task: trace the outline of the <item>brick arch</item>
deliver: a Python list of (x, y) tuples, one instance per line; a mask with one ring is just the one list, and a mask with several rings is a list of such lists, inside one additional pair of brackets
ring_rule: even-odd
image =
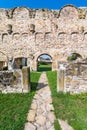
[[(73, 12), (74, 12), (73, 14), (75, 15), (76, 18), (76, 14), (78, 18), (78, 8), (75, 6), (70, 4), (69, 5), (66, 5), (61, 8), (59, 12), (59, 16), (58, 17), (61, 17), (61, 15), (63, 15), (64, 18), (64, 15), (62, 14), (63, 10), (65, 13), (66, 11), (64, 11), (66, 9), (70, 8), (73, 9)], [(71, 13), (71, 11), (69, 11), (69, 13)], [(69, 15), (69, 14), (66, 14)], [(68, 13), (68, 12), (67, 12)], [(74, 16), (73, 16), (74, 17)]]

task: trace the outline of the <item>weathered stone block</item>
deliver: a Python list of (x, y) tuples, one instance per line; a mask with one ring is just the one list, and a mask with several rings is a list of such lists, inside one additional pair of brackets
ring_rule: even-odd
[(30, 68), (28, 67), (23, 67), (22, 70), (22, 75), (23, 85), (23, 89), (27, 91), (28, 93), (30, 90)]
[(65, 67), (62, 65), (64, 64), (60, 65), (59, 72), (58, 76), (59, 75), (58, 87), (57, 85), (58, 91), (64, 91), (64, 80), (65, 76), (64, 78), (65, 74)]
[[(0, 71), (0, 91), (3, 93), (22, 93), (23, 91), (22, 84), (23, 86), (22, 79), (22, 71), (20, 70), (15, 70), (13, 71)], [(20, 76), (18, 76), (19, 73)]]

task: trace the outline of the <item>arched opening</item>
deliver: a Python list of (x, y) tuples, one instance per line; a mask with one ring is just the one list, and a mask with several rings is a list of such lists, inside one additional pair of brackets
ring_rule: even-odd
[(7, 57), (5, 53), (4, 55), (4, 53), (0, 51), (0, 71), (4, 70), (8, 70), (8, 57)]
[(40, 54), (42, 55), (38, 56), (37, 61), (37, 71), (51, 71), (52, 69), (52, 57), (50, 55), (46, 54)]
[(15, 58), (14, 61), (14, 69), (22, 69), (23, 66), (27, 66), (27, 58), (23, 57), (17, 57), (19, 58)]
[(68, 55), (67, 60), (69, 61), (73, 61), (78, 60), (78, 61), (82, 59), (82, 56), (78, 53), (72, 53)]

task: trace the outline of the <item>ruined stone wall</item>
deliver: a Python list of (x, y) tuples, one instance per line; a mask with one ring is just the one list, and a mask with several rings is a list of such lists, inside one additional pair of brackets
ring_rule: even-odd
[(75, 63), (77, 64), (72, 64), (67, 67), (66, 70), (64, 82), (65, 86), (64, 84), (65, 88), (64, 86), (64, 92), (76, 93), (77, 94), (83, 92), (87, 92), (87, 63)]
[(21, 71), (21, 69), (17, 69), (16, 71), (16, 68), (13, 72), (12, 70), (6, 71), (0, 71), (0, 93), (25, 93), (30, 91), (30, 72), (28, 67), (24, 67)]
[(87, 92), (87, 63), (81, 62), (73, 63), (74, 62), (70, 63), (65, 63), (67, 64), (62, 63), (63, 67), (62, 68), (60, 67), (58, 72), (59, 74), (57, 89), (58, 91), (69, 92), (72, 94), (76, 93), (76, 94), (80, 93)]
[[(83, 58), (84, 57), (87, 57), (87, 30), (87, 9), (85, 8), (77, 8), (72, 5), (68, 5), (66, 6), (65, 6), (59, 10), (38, 9), (31, 9), (23, 7), (19, 7), (12, 9), (0, 9), (0, 51), (4, 53), (9, 59), (13, 57), (13, 58), (18, 57), (25, 57), (29, 59), (27, 61), (28, 65), (33, 65), (33, 69), (36, 69), (36, 64), (37, 58), (38, 56), (45, 53), (50, 55), (52, 58), (53, 62), (52, 66), (53, 70), (57, 69), (57, 60), (66, 60), (68, 54), (76, 52), (81, 54)], [(32, 57), (33, 54), (33, 59)]]

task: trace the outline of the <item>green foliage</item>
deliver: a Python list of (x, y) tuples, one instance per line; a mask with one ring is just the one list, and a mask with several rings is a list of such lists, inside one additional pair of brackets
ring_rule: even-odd
[(56, 89), (57, 91), (57, 73), (55, 72), (47, 72), (48, 81), (51, 89), (53, 101), (54, 108), (55, 110), (55, 114), (57, 119), (59, 118), (65, 120), (67, 120), (70, 125), (76, 130), (87, 130), (87, 111), (86, 113), (87, 109), (87, 93), (80, 94), (76, 95), (71, 95), (68, 93), (59, 93), (61, 92), (57, 93)]
[(72, 61), (77, 59), (79, 56), (81, 59), (81, 55), (77, 53), (74, 53), (66, 59), (69, 61)]
[(28, 111), (30, 107), (33, 97), (35, 93), (36, 92), (34, 92), (40, 76), (40, 73), (35, 72), (31, 72), (31, 82), (32, 92), (24, 94), (0, 94), (0, 130), (24, 130), (24, 125), (26, 121)]
[(77, 58), (76, 54), (72, 54), (74, 55), (68, 57), (67, 60), (72, 61), (77, 59)]

